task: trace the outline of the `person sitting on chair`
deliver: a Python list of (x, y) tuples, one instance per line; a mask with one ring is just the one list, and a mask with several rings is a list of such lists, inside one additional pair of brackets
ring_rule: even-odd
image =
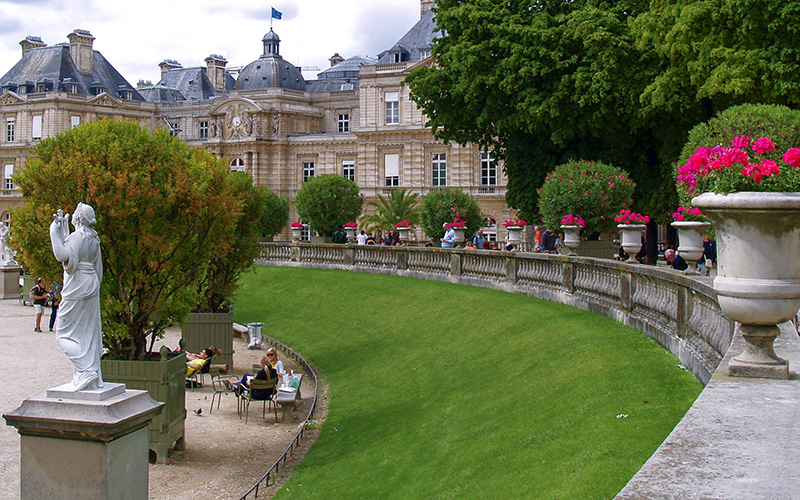
[[(234, 393), (238, 396), (242, 394), (245, 388), (249, 388), (251, 379), (256, 379), (269, 381), (278, 378), (278, 372), (270, 365), (268, 357), (265, 356), (260, 359), (260, 364), (262, 368), (254, 377), (245, 373), (241, 380), (232, 384), (228, 381), (224, 381)], [(252, 398), (261, 400), (269, 398), (274, 393), (274, 388), (253, 391)]]
[(187, 371), (186, 378), (190, 377), (199, 370), (201, 370), (206, 364), (210, 363), (211, 358), (215, 355), (211, 348), (206, 348), (194, 359), (190, 361), (187, 361)]

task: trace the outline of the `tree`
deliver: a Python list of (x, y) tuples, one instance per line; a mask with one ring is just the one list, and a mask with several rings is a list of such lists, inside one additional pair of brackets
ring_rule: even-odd
[(354, 221), (360, 215), (363, 204), (363, 199), (356, 184), (351, 180), (335, 174), (325, 174), (307, 180), (297, 194), (295, 205), (298, 214), (304, 221), (309, 222), (316, 231), (329, 235), (338, 229), (343, 224)]
[(284, 197), (263, 186), (258, 186), (257, 189), (263, 193), (262, 196), (264, 200), (264, 209), (261, 221), (261, 234), (267, 236), (272, 236), (278, 234), (286, 227), (289, 217), (289, 212), (290, 208), (289, 201)]
[(413, 193), (403, 188), (392, 190), (388, 198), (378, 194), (378, 202), (369, 202), (368, 205), (374, 208), (374, 213), (363, 217), (361, 221), (361, 226), (370, 232), (377, 229), (381, 231), (388, 230), (395, 231), (395, 225), (400, 222), (407, 221), (412, 227), (418, 223), (419, 215), (416, 209), (418, 202), (418, 193)]
[(49, 276), (58, 276), (58, 265), (49, 250), (48, 227), (56, 210), (61, 208), (71, 212), (80, 200), (92, 205), (97, 215), (96, 229), (100, 237), (104, 268), (101, 296), (104, 342), (111, 356), (120, 359), (145, 359), (147, 339), (152, 343), (168, 327), (179, 323), (197, 303), (197, 283), (207, 270), (210, 257), (228, 255), (233, 247), (221, 231), (240, 217), (243, 202), (228, 180), (229, 168), (211, 154), (197, 148), (190, 148), (164, 130), (151, 133), (128, 121), (102, 121), (86, 124), (38, 143), (24, 169), (14, 177), (27, 203), (14, 213), (15, 244), (23, 260), (32, 272)]
[(616, 167), (596, 162), (571, 162), (556, 167), (547, 177), (539, 193), (539, 203), (544, 223), (549, 228), (555, 229), (559, 227), (563, 216), (570, 214), (581, 216), (586, 224), (586, 233), (590, 235), (611, 231), (615, 225), (613, 218), (623, 209), (630, 207), (635, 186), (624, 171)]
[(453, 223), (456, 218), (466, 223), (465, 235), (470, 235), (476, 232), (482, 224), (482, 218), (477, 201), (468, 194), (458, 189), (446, 188), (433, 191), (424, 197), (419, 209), (420, 224), (427, 235), (438, 242), (444, 235), (443, 223)]

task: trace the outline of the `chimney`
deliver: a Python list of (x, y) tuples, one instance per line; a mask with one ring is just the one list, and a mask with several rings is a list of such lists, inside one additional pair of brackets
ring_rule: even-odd
[(27, 36), (24, 40), (20, 42), (22, 49), (22, 55), (23, 57), (31, 50), (35, 48), (46, 47), (47, 45), (43, 43), (40, 37), (36, 36)]
[(93, 42), (94, 38), (88, 30), (76, 29), (68, 35), (70, 45), (70, 54), (79, 72), (86, 73), (93, 73)]
[(344, 61), (344, 58), (337, 53), (336, 53), (331, 57), (329, 59), (330, 63), (331, 67), (332, 67)]
[(181, 64), (174, 60), (166, 59), (160, 63), (159, 66), (161, 70), (161, 79), (163, 79), (170, 70), (183, 68)]
[(421, 0), (421, 6), (420, 17), (422, 17), (428, 12), (435, 6), (435, 0)]
[(227, 60), (221, 56), (216, 54), (212, 54), (205, 59), (207, 66), (207, 74), (215, 90), (223, 93), (226, 89), (226, 69)]

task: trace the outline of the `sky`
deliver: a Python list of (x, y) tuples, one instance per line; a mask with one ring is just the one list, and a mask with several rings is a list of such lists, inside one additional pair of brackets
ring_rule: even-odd
[[(205, 66), (204, 59), (211, 54), (221, 55), (229, 61), (227, 67), (242, 67), (257, 59), (263, 52), (262, 38), (270, 29), (271, 6), (283, 13), (282, 20), (273, 19), (273, 30), (281, 38), (280, 55), (289, 62), (299, 67), (318, 67), (320, 71), (330, 67), (329, 59), (335, 52), (346, 58), (358, 55), (375, 57), (381, 52), (390, 48), (419, 20), (420, 0), (274, 0), (270, 3), (252, 0), (138, 0), (134, 2), (120, 2), (109, 0), (0, 0), (0, 76), (9, 71), (21, 58), (20, 42), (28, 35), (39, 36), (48, 46), (68, 41), (67, 35), (75, 29), (87, 29), (95, 38), (93, 46), (134, 86), (141, 80), (159, 81), (160, 75), (159, 63), (166, 59), (176, 60), (184, 67)], [(303, 72), (305, 79), (315, 79), (317, 70)]]

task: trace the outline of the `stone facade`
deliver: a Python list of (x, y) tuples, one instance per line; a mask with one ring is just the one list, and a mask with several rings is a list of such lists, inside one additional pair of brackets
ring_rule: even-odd
[[(421, 20), (395, 46), (379, 55), (379, 59), (331, 57), (332, 67), (320, 74), (318, 80), (304, 81), (299, 70), (280, 57), (278, 36), (271, 30), (263, 39), (263, 55), (243, 68), (236, 79), (236, 70), (226, 70), (227, 59), (217, 55), (208, 56), (202, 68), (183, 68), (178, 62), (166, 60), (160, 64), (161, 80), (155, 85), (140, 82), (134, 94), (109, 89), (97, 96), (61, 84), (48, 91), (20, 95), (7, 84), (15, 70), (0, 79), (0, 118), (3, 128), (0, 138), (0, 163), (5, 173), (23, 168), (30, 150), (40, 138), (33, 137), (34, 119), (40, 120), (39, 137), (51, 137), (76, 125), (105, 118), (131, 119), (149, 128), (165, 127), (190, 145), (203, 147), (228, 161), (232, 169), (248, 171), (256, 181), (291, 200), (290, 220), (297, 220), (293, 202), (306, 177), (327, 174), (347, 175), (356, 182), (368, 203), (396, 188), (407, 188), (422, 195), (444, 186), (459, 188), (476, 197), (485, 216), (500, 223), (512, 215), (505, 202), (506, 182), (500, 165), (475, 145), (462, 146), (436, 140), (425, 125), (425, 118), (411, 100), (404, 79), (417, 65), (431, 64), (430, 47), (436, 32), (430, 8), (433, 2), (421, 0)], [(0, 197), (0, 217), (10, 220), (9, 209), (23, 203), (11, 180), (5, 180)], [(81, 36), (71, 36), (72, 52), (81, 56), (74, 65), (84, 64), (94, 37), (81, 29)], [(38, 40), (23, 41), (23, 61), (40, 51), (52, 49)], [(496, 223), (484, 229), (491, 236), (504, 237)], [(290, 232), (288, 226), (276, 239), (289, 240)], [(9, 120), (13, 121), (13, 134), (9, 135)], [(94, 50), (95, 61), (104, 59)]]

